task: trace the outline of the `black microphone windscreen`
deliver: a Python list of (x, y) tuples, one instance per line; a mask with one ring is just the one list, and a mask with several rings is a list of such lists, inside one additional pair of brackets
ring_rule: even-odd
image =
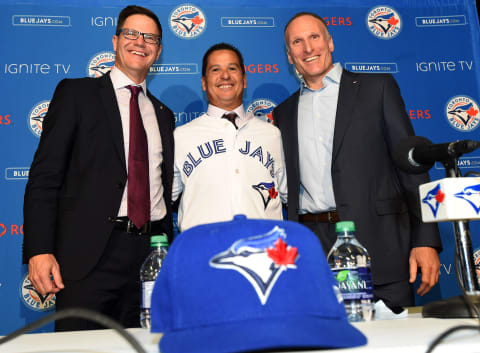
[(416, 164), (415, 161), (412, 161), (411, 152), (415, 147), (428, 146), (432, 144), (430, 140), (424, 137), (420, 136), (410, 136), (403, 140), (397, 145), (392, 154), (394, 162), (399, 169), (405, 172), (412, 174), (420, 174), (428, 171), (434, 164)]
[(456, 153), (457, 151), (460, 155), (465, 154), (472, 152), (478, 148), (479, 146), (480, 148), (480, 143), (479, 141), (471, 140), (463, 140), (458, 142), (457, 141)]

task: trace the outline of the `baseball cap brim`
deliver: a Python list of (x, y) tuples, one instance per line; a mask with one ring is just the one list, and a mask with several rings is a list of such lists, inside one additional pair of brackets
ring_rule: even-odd
[(280, 315), (276, 318), (263, 319), (259, 318), (233, 322), (224, 322), (217, 325), (211, 325), (187, 329), (175, 330), (164, 333), (159, 345), (161, 353), (220, 353), (254, 351), (270, 349), (299, 348), (343, 348), (359, 346), (367, 343), (366, 337), (345, 319), (335, 319), (318, 316), (298, 316), (290, 315)]

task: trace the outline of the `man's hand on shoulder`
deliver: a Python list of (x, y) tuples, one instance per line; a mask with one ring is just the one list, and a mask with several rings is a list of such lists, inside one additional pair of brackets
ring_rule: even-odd
[(60, 267), (53, 254), (40, 254), (30, 258), (28, 263), (29, 269), (29, 278), (35, 288), (40, 294), (45, 295), (48, 293), (58, 293), (64, 286), (60, 271)]
[(430, 291), (438, 281), (440, 272), (440, 262), (437, 250), (431, 247), (416, 247), (411, 250), (409, 259), (410, 271), (410, 283), (415, 282), (417, 276), (418, 268), (421, 268), (421, 283), (416, 293), (422, 296)]

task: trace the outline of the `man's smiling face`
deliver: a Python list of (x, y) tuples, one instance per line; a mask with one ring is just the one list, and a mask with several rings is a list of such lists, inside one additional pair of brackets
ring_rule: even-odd
[(239, 59), (234, 51), (226, 49), (214, 50), (208, 57), (205, 75), (202, 79), (202, 88), (208, 95), (209, 103), (222, 109), (230, 111), (241, 105), (242, 101), (243, 91), (246, 86), (246, 77), (242, 70)]
[[(135, 40), (126, 39), (120, 32), (119, 36), (115, 35), (112, 40), (114, 49), (116, 53), (115, 66), (118, 68), (136, 83), (141, 83), (146, 77), (151, 66), (158, 58), (162, 49), (161, 45), (146, 43), (141, 35)], [(122, 27), (136, 30), (143, 33), (149, 33), (159, 35), (159, 30), (155, 22), (148, 16), (139, 14), (135, 14), (128, 17), (125, 21)]]
[(303, 76), (309, 87), (313, 89), (318, 89), (323, 86), (322, 79), (333, 67), (332, 53), (334, 49), (333, 41), (327, 29), (321, 21), (309, 15), (303, 15), (293, 20), (288, 26), (285, 33), (285, 38), (287, 49), (287, 53), (290, 64), (294, 64), (299, 73)]

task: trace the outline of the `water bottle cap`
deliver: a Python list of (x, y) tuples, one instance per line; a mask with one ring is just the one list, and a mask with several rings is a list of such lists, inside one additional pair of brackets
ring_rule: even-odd
[(353, 221), (342, 221), (336, 223), (336, 232), (343, 232), (347, 231), (348, 232), (355, 231), (355, 225)]
[(158, 245), (156, 244), (168, 245), (168, 239), (167, 235), (163, 234), (161, 235), (155, 235), (151, 236), (150, 241), (151, 246)]

